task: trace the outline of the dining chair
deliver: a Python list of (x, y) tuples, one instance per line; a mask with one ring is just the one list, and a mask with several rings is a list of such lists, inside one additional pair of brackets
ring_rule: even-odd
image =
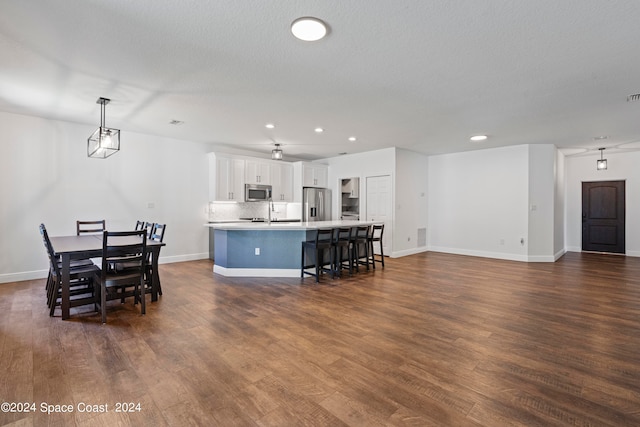
[[(334, 265), (332, 246), (331, 246), (333, 232), (333, 228), (328, 228), (324, 229), (318, 229), (316, 232), (315, 239), (302, 242), (301, 265), (301, 278), (306, 274), (316, 277), (316, 282), (319, 282), (319, 277), (322, 272), (328, 272), (331, 274), (331, 278), (334, 278), (334, 274), (333, 263)], [(324, 256), (327, 251), (330, 255), (329, 268), (325, 268), (326, 263)], [(313, 255), (314, 264), (305, 264), (306, 257), (310, 257)], [(307, 269), (312, 268), (313, 266), (315, 273), (307, 271)]]
[[(166, 228), (166, 224), (154, 223), (149, 239), (150, 240), (158, 242), (163, 242), (163, 240)], [(147, 257), (147, 264), (145, 274), (145, 282), (149, 288), (152, 284), (153, 266), (152, 260), (150, 259), (151, 255), (151, 251), (149, 251)], [(162, 289), (160, 281), (158, 281), (158, 294), (162, 296)]]
[[(72, 262), (70, 268), (70, 307), (75, 307), (83, 305), (95, 304), (95, 292), (93, 278), (98, 269), (93, 263), (86, 264), (84, 260)], [(50, 316), (54, 315), (56, 306), (60, 306), (62, 297), (61, 294), (61, 262), (55, 254), (45, 226), (44, 224), (40, 224), (39, 228), (49, 261), (49, 272), (46, 286), (47, 300), (47, 304), (50, 310)]]
[(106, 228), (105, 224), (105, 220), (87, 221), (81, 221), (79, 219), (76, 223), (77, 235), (102, 233)]
[[(147, 238), (145, 230), (115, 232), (103, 231), (103, 238), (102, 265), (94, 280), (100, 285), (99, 302), (97, 297), (95, 302), (99, 305), (103, 324), (107, 322), (107, 301), (117, 299), (122, 301), (126, 298), (133, 297), (135, 306), (139, 301), (141, 305), (141, 315), (146, 314), (144, 276), (146, 265), (147, 250), (146, 245)], [(109, 266), (116, 266), (116, 268), (109, 268)]]

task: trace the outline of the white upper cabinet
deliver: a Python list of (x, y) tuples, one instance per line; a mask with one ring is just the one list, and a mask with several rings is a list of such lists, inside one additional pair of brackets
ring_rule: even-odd
[(359, 179), (352, 178), (350, 179), (342, 179), (342, 194), (348, 194), (348, 198), (359, 198)]
[(319, 187), (324, 188), (328, 187), (328, 167), (325, 165), (312, 164), (306, 163), (302, 164), (303, 183), (303, 187)]
[(231, 156), (226, 156), (215, 153), (209, 153), (209, 195), (210, 201), (231, 201), (244, 202), (244, 189), (245, 161)]
[(272, 184), (270, 176), (270, 162), (266, 161), (262, 161), (258, 159), (247, 159), (245, 162), (245, 183), (250, 184), (257, 184), (268, 185)]
[(288, 163), (272, 163), (270, 166), (270, 174), (272, 189), (272, 195), (273, 201), (280, 202), (289, 202), (293, 201), (293, 166)]

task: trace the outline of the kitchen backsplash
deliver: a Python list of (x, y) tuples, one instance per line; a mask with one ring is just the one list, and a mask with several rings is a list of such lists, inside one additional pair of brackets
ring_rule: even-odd
[[(209, 221), (215, 221), (236, 220), (240, 218), (268, 218), (269, 202), (263, 202), (229, 203), (223, 203), (211, 202), (209, 205)], [(280, 203), (274, 202), (271, 214), (272, 218), (287, 219), (301, 219), (301, 203)]]

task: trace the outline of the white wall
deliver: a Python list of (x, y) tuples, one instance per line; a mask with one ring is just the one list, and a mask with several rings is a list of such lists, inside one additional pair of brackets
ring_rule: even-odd
[(599, 152), (592, 155), (568, 157), (566, 159), (566, 245), (568, 251), (581, 251), (582, 214), (581, 195), (582, 182), (599, 181), (626, 180), (626, 196), (626, 255), (640, 256), (640, 221), (636, 221), (640, 216), (640, 152), (613, 153), (605, 151), (605, 157), (608, 161), (608, 169), (601, 171), (596, 170), (596, 161), (599, 157)]
[(45, 277), (48, 270), (47, 258), (37, 227), (44, 222), (51, 236), (75, 234), (75, 219), (105, 219), (109, 230), (132, 229), (137, 219), (167, 223), (166, 247), (162, 249), (160, 263), (208, 257), (208, 235), (203, 224), (207, 221), (208, 183), (208, 170), (206, 153), (212, 149), (207, 145), (122, 131), (120, 152), (105, 160), (86, 158), (86, 139), (96, 128), (88, 126), (0, 112), (0, 282), (5, 282)]
[(427, 250), (427, 245), (418, 246), (418, 229), (428, 229), (428, 194), (427, 190), (428, 182), (428, 157), (422, 154), (402, 149), (396, 149), (395, 209), (395, 227), (393, 231), (393, 253), (399, 255), (406, 255)]
[(565, 232), (566, 226), (565, 218), (566, 196), (566, 176), (565, 157), (560, 151), (556, 149), (556, 159), (554, 172), (555, 178), (555, 190), (554, 213), (554, 247), (553, 252), (556, 260), (557, 258), (566, 252)]
[[(527, 261), (528, 222), (529, 152), (527, 145), (508, 147), (434, 156), (428, 158), (428, 208), (429, 228), (428, 241), (430, 250), (461, 254)], [(525, 246), (520, 243), (521, 237), (525, 239)]]
[(341, 198), (339, 183), (341, 179), (345, 178), (360, 177), (360, 218), (364, 220), (366, 204), (365, 177), (370, 176), (390, 175), (393, 183), (395, 172), (396, 148), (389, 148), (362, 153), (346, 155), (325, 159), (321, 162), (329, 165), (329, 172), (328, 177), (329, 183), (329, 187), (332, 191), (332, 219), (339, 219), (340, 215)]
[(530, 240), (526, 243), (529, 261), (554, 261), (555, 226), (555, 201), (556, 177), (555, 173), (556, 165), (556, 147), (550, 144), (535, 144), (529, 146), (529, 167), (529, 200), (528, 204), (529, 214), (528, 235)]

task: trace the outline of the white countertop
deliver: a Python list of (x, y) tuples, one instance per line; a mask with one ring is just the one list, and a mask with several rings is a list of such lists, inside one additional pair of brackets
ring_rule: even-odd
[(250, 230), (254, 231), (261, 230), (277, 231), (282, 230), (312, 230), (320, 228), (330, 228), (346, 226), (354, 227), (360, 225), (369, 225), (379, 223), (375, 221), (360, 221), (336, 220), (334, 221), (297, 222), (272, 222), (271, 224), (264, 222), (222, 223), (209, 223), (204, 226), (222, 230)]

